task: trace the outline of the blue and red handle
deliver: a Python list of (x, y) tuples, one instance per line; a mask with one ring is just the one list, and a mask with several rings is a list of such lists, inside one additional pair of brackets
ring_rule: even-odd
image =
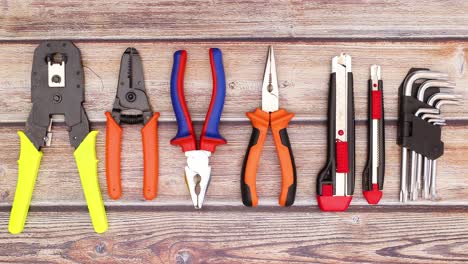
[[(226, 144), (226, 140), (219, 134), (219, 125), (224, 103), (226, 91), (226, 86), (225, 75), (222, 60), (222, 54), (220, 49), (213, 48), (209, 50), (210, 58), (210, 62), (212, 71), (213, 87), (211, 102), (206, 116), (200, 140), (200, 149), (212, 152), (214, 152), (217, 145)], [(174, 52), (174, 61), (171, 78), (171, 95), (172, 103), (178, 126), (178, 130), (176, 136), (171, 140), (171, 144), (181, 146), (184, 152), (197, 149), (196, 142), (196, 138), (189, 112), (185, 101), (184, 90), (184, 76), (187, 58), (187, 53), (184, 49)]]

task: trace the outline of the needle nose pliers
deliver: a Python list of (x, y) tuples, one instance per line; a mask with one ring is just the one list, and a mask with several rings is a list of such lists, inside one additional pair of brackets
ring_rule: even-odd
[(256, 175), (259, 161), (269, 126), (271, 126), (273, 135), (282, 172), (282, 186), (279, 201), (280, 206), (289, 206), (294, 204), (297, 182), (296, 168), (291, 146), (287, 132), (287, 127), (289, 122), (294, 116), (294, 114), (283, 109), (279, 109), (279, 92), (275, 61), (273, 48), (270, 45), (268, 53), (262, 88), (262, 108), (246, 114), (252, 123), (253, 129), (243, 165), (241, 177), (241, 192), (244, 205), (249, 206), (258, 206), (258, 198), (256, 190)]
[(105, 113), (107, 119), (106, 130), (106, 171), (108, 190), (109, 196), (113, 199), (118, 199), (122, 196), (121, 176), (120, 169), (122, 130), (120, 123), (131, 124), (136, 124), (141, 123), (145, 126), (141, 129), (143, 147), (144, 169), (143, 194), (146, 200), (152, 200), (157, 196), (158, 173), (158, 152), (157, 121), (160, 114), (152, 111), (144, 84), (144, 79), (142, 63), (138, 51), (134, 48), (128, 48), (122, 55), (117, 93), (112, 110), (112, 113), (108, 112)]
[(43, 153), (41, 147), (50, 146), (52, 134), (51, 130), (52, 124), (52, 115), (63, 115), (68, 128), (70, 144), (75, 148), (74, 154), (90, 216), (96, 233), (104, 233), (108, 227), (107, 218), (98, 182), (97, 160), (95, 148), (96, 138), (98, 131), (90, 131), (89, 122), (82, 104), (84, 100), (84, 82), (80, 51), (71, 41), (45, 41), (38, 46), (34, 53), (31, 81), (31, 94), (33, 106), (26, 123), (26, 130), (17, 132), (20, 138), (20, 156), (18, 162), (18, 180), (8, 228), (10, 233), (16, 234), (23, 231), (31, 200), (34, 187)]
[(197, 148), (196, 138), (191, 119), (185, 100), (184, 91), (184, 75), (188, 53), (184, 50), (175, 51), (174, 56), (174, 63), (171, 78), (171, 99), (178, 126), (177, 134), (171, 141), (171, 145), (179, 145), (187, 158), (187, 165), (185, 168), (185, 178), (195, 209), (201, 209), (204, 199), (211, 177), (211, 168), (209, 164), (209, 158), (215, 150), (216, 146), (228, 143), (219, 133), (219, 125), (224, 103), (226, 91), (226, 83), (221, 50), (213, 47), (209, 52), (213, 83), (213, 90), (210, 105), (206, 115), (200, 139), (200, 143)]

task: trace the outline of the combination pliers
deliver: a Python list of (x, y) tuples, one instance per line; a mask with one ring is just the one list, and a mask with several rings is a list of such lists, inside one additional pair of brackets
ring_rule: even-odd
[(97, 160), (95, 148), (96, 138), (98, 131), (90, 131), (89, 122), (82, 104), (84, 100), (84, 77), (80, 51), (71, 41), (44, 41), (35, 49), (32, 69), (31, 82), (31, 93), (33, 106), (26, 123), (26, 130), (17, 132), (20, 138), (20, 156), (18, 162), (18, 180), (8, 227), (10, 233), (16, 234), (23, 231), (31, 200), (41, 160), (43, 154), (41, 148), (50, 145), (52, 137), (52, 115), (63, 115), (68, 128), (70, 144), (75, 148), (74, 154), (89, 211), (94, 229), (98, 234), (106, 231), (108, 227), (107, 218), (98, 182)]
[(171, 140), (171, 144), (181, 146), (182, 150), (187, 158), (187, 165), (185, 168), (185, 179), (195, 208), (201, 209), (204, 199), (211, 177), (211, 168), (209, 164), (209, 158), (215, 150), (216, 146), (228, 143), (219, 133), (219, 125), (224, 103), (226, 91), (226, 83), (221, 50), (213, 47), (209, 52), (213, 83), (213, 88), (211, 102), (205, 120), (200, 138), (200, 143), (197, 147), (196, 137), (190, 115), (185, 101), (184, 90), (184, 74), (186, 66), (187, 54), (186, 50), (179, 50), (174, 53), (174, 63), (171, 78), (171, 99), (178, 126), (178, 130), (176, 136)]

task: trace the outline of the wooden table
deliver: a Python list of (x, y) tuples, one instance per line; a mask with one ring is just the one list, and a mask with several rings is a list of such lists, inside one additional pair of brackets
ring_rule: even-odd
[[(351, 0), (336, 4), (326, 1), (273, 1), (269, 4), (259, 1), (165, 1), (141, 0), (136, 3), (117, 1), (17, 1), (3, 0), (0, 4), (0, 198), (0, 262), (9, 263), (353, 263), (460, 263), (468, 261), (468, 140), (468, 104), (446, 108), (447, 125), (443, 130), (446, 154), (439, 160), (438, 201), (419, 201), (404, 205), (398, 203), (400, 154), (396, 144), (397, 88), (410, 67), (426, 67), (447, 72), (457, 83), (457, 92), (467, 99), (468, 1), (367, 1)], [(33, 52), (39, 41), (47, 39), (72, 39), (82, 52), (86, 83), (86, 109), (94, 129), (102, 131), (98, 137), (99, 177), (111, 227), (103, 236), (93, 232), (64, 123), (55, 123), (53, 146), (45, 149), (31, 208), (24, 233), (12, 236), (6, 230), (16, 184), (19, 141), (16, 131), (22, 129), (30, 108), (30, 75)], [(120, 201), (110, 200), (107, 196), (104, 163), (105, 135), (105, 111), (111, 109), (116, 89), (121, 54), (129, 46), (137, 47), (143, 59), (146, 85), (154, 110), (160, 112), (160, 169), (158, 198), (152, 201), (142, 199), (142, 153), (139, 126), (124, 126), (122, 164), (124, 195)], [(169, 84), (173, 52), (185, 48), (189, 54), (185, 83), (188, 105), (199, 132), (211, 95), (211, 77), (208, 54), (209, 47), (219, 47), (223, 50), (227, 82), (227, 95), (220, 132), (230, 143), (218, 148), (212, 159), (212, 180), (203, 210), (194, 210), (184, 182), (183, 169), (185, 158), (179, 148), (168, 144), (177, 131), (169, 93)], [(355, 198), (346, 213), (321, 213), (316, 205), (314, 180), (325, 161), (327, 96), (331, 57), (345, 51), (353, 57), (357, 130), (357, 161)], [(296, 113), (289, 130), (297, 165), (298, 183), (296, 203), (290, 208), (280, 208), (277, 204), (280, 185), (280, 171), (271, 136), (267, 138), (258, 176), (259, 208), (247, 208), (242, 205), (239, 186), (241, 165), (252, 128), (244, 113), (260, 105), (260, 88), (268, 44), (274, 44), (280, 85), (280, 105)], [(382, 64), (385, 94), (387, 161), (384, 197), (379, 206), (368, 206), (361, 193), (361, 176), (366, 157), (367, 82), (370, 64)]]

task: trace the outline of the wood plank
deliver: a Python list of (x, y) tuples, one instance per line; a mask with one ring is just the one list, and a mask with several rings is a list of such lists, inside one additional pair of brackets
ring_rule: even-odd
[[(170, 43), (141, 42), (117, 43), (97, 43), (79, 42), (78, 46), (82, 52), (86, 78), (86, 110), (91, 120), (97, 122), (105, 122), (104, 111), (111, 109), (116, 89), (121, 55), (127, 46), (133, 45), (141, 52), (144, 63), (146, 85), (154, 110), (161, 112), (161, 121), (174, 121), (174, 116), (169, 91), (173, 52), (178, 49), (187, 49), (189, 53), (188, 67), (185, 80), (188, 105), (195, 120), (203, 120), (211, 97), (211, 76), (207, 52), (209, 47), (218, 46), (223, 50), (225, 67), (227, 76), (227, 97), (222, 120), (247, 120), (244, 113), (260, 106), (261, 85), (266, 49), (266, 43), (215, 43), (211, 42), (195, 43), (178, 42)], [(468, 99), (468, 74), (465, 70), (467, 42), (422, 43), (408, 42), (366, 42), (358, 43), (336, 42), (311, 43), (274, 43), (279, 77), (281, 106), (296, 113), (295, 121), (321, 121), (326, 119), (328, 88), (331, 58), (343, 51), (352, 55), (355, 86), (356, 120), (367, 120), (367, 83), (370, 65), (377, 63), (382, 64), (385, 89), (385, 109), (388, 120), (395, 120), (397, 116), (398, 87), (410, 67), (428, 67), (434, 70), (448, 72), (458, 85), (457, 93)], [(2, 44), (0, 48), (0, 56), (2, 60), (0, 67), (0, 123), (21, 123), (25, 121), (31, 108), (30, 97), (30, 77), (32, 55), (36, 44)], [(464, 104), (458, 107), (449, 106), (443, 110), (449, 120), (468, 120), (468, 105)]]
[[(102, 132), (98, 135), (97, 148), (101, 188), (107, 205), (123, 206), (128, 205), (192, 205), (184, 180), (185, 158), (179, 147), (169, 145), (169, 141), (176, 133), (175, 123), (162, 123), (160, 127), (160, 169), (158, 197), (152, 201), (144, 201), (142, 197), (142, 156), (139, 126), (125, 126), (123, 138), (122, 171), (124, 194), (120, 201), (111, 201), (107, 195), (105, 175), (105, 126), (94, 127)], [(55, 130), (52, 147), (44, 149), (44, 154), (33, 198), (33, 205), (83, 205), (84, 201), (79, 179), (65, 127), (60, 125)], [(220, 132), (229, 141), (228, 145), (219, 147), (211, 160), (212, 170), (212, 179), (205, 206), (242, 205), (239, 185), (241, 167), (251, 130), (250, 124), (245, 123), (222, 123)], [(414, 204), (459, 205), (468, 205), (468, 155), (464, 155), (468, 150), (467, 140), (468, 130), (461, 126), (448, 126), (442, 131), (446, 146), (446, 154), (439, 160), (438, 177), (439, 201), (421, 201)], [(326, 138), (326, 126), (306, 123), (293, 123), (288, 131), (291, 139), (298, 172), (298, 187), (296, 205), (311, 206), (316, 205), (315, 192), (315, 183), (317, 175), (325, 162)], [(19, 141), (14, 131), (23, 127), (0, 127), (3, 139), (0, 143), (0, 149), (7, 150), (0, 152), (0, 205), (10, 205), (13, 199), (17, 175), (17, 161), (19, 150)], [(259, 168), (257, 183), (261, 206), (277, 206), (281, 178), (279, 166), (271, 135), (268, 136)], [(400, 160), (400, 149), (395, 143), (395, 126), (389, 125), (386, 130), (387, 161), (384, 197), (380, 204), (391, 205), (398, 204)], [(361, 195), (361, 175), (367, 158), (366, 149), (366, 127), (360, 124), (357, 129), (357, 163), (355, 196), (352, 205), (368, 204)], [(201, 127), (197, 125), (195, 130), (200, 131)]]
[(257, 0), (235, 1), (214, 1), (201, 0), (193, 1), (189, 4), (182, 0), (177, 1), (167, 0), (160, 1), (142, 0), (137, 4), (124, 1), (60, 1), (50, 1), (30, 0), (19, 3), (11, 0), (3, 0), (0, 7), (0, 40), (63, 39), (150, 39), (163, 40), (186, 39), (244, 39), (248, 38), (265, 39), (283, 38), (290, 39), (336, 39), (403, 38), (407, 39), (436, 38), (464, 38), (468, 36), (466, 11), (468, 7), (467, 1), (445, 1), (427, 0), (423, 2), (398, 0), (368, 2), (355, 0), (335, 3), (328, 1), (285, 1), (277, 0), (267, 3)]
[(154, 211), (110, 211), (109, 216), (110, 230), (102, 235), (93, 233), (88, 215), (84, 211), (74, 212), (67, 211), (31, 212), (24, 234), (12, 236), (6, 232), (8, 213), (0, 212), (0, 262), (7, 263), (169, 263), (338, 263), (466, 263), (468, 259), (466, 252), (468, 225), (468, 213), (465, 209), (438, 211), (432, 212), (414, 208), (401, 211), (383, 209), (379, 211), (357, 211), (335, 214), (318, 212), (314, 209), (301, 211), (275, 209), (265, 210), (232, 210), (228, 208), (215, 211), (174, 210), (168, 209)]

